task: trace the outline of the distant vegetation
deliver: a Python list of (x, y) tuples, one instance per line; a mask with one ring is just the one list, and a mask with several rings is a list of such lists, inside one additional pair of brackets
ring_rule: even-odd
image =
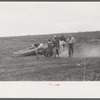
[(82, 42), (80, 41), (84, 42), (82, 41), (94, 40), (92, 39), (96, 40), (100, 40), (100, 31), (92, 31), (90, 32), (79, 32), (73, 33), (75, 32), (71, 33), (57, 33), (45, 35), (31, 35), (23, 36), (9, 37), (1, 37), (1, 39), (3, 39), (10, 40), (8, 39), (13, 40), (17, 40), (21, 41), (22, 40), (26, 42), (26, 41), (29, 42), (45, 42), (43, 43), (47, 42), (48, 39), (53, 37), (54, 35), (54, 34), (58, 36), (61, 36), (63, 34), (66, 38), (66, 40), (69, 34), (70, 34), (75, 37), (76, 40)]

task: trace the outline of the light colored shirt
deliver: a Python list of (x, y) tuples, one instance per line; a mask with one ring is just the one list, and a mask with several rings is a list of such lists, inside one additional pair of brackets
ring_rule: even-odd
[(38, 48), (42, 48), (43, 47), (43, 43), (40, 43), (38, 47)]
[(60, 46), (61, 45), (66, 44), (66, 42), (64, 41), (59, 41)]
[(75, 41), (74, 37), (70, 37), (72, 38), (70, 40), (68, 36), (67, 42), (68, 40), (68, 43), (74, 43)]

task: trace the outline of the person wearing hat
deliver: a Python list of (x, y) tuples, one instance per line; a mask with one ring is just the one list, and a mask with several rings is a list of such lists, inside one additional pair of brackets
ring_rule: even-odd
[(55, 34), (52, 42), (53, 44), (53, 48), (54, 56), (56, 59), (56, 54), (59, 58), (59, 39)]
[(69, 35), (67, 40), (68, 44), (69, 53), (69, 57), (73, 56), (74, 51), (74, 47), (75, 39), (72, 35)]

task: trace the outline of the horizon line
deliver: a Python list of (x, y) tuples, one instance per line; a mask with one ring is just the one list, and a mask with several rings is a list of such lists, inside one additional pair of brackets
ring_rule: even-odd
[(18, 37), (31, 36), (44, 36), (49, 35), (53, 35), (57, 34), (55, 35), (64, 34), (74, 34), (75, 32), (75, 34), (79, 33), (92, 32), (99, 32), (100, 30), (96, 30), (94, 31), (84, 31), (72, 32), (66, 32), (54, 33), (42, 34), (35, 34), (23, 35), (18, 35), (12, 36), (14, 35), (6, 36), (0, 36), (0, 38), (5, 38), (10, 37), (8, 38), (13, 37)]

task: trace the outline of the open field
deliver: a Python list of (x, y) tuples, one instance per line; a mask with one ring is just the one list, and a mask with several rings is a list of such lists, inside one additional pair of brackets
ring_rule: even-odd
[[(86, 38), (90, 36), (85, 36), (84, 39), (85, 40), (80, 41), (82, 37), (81, 36), (84, 36), (81, 32), (82, 35), (80, 36), (79, 35), (75, 36), (76, 40), (75, 47), (74, 57), (72, 58), (68, 58), (67, 49), (66, 50), (61, 56), (62, 57), (54, 59), (53, 57), (49, 58), (45, 58), (44, 56), (40, 56), (38, 60), (36, 57), (37, 56), (18, 57), (13, 58), (12, 55), (12, 53), (17, 51), (20, 50), (28, 48), (34, 43), (37, 42), (41, 42), (46, 43), (48, 39), (52, 37), (52, 35), (44, 36), (35, 36), (17, 37), (12, 37), (0, 38), (0, 81), (83, 81), (84, 79), (84, 66), (86, 67), (85, 73), (85, 79), (86, 81), (90, 81), (93, 77), (93, 75), (91, 74), (94, 70), (98, 70), (98, 74), (99, 73), (100, 67), (100, 43), (99, 38), (100, 36), (96, 36), (96, 38), (94, 38), (91, 36), (93, 38), (88, 39)], [(97, 80), (99, 81), (100, 79), (100, 75)], [(85, 66), (84, 61), (86, 64), (86, 66)], [(93, 32), (92, 34), (94, 35)], [(78, 38), (76, 37), (78, 36)], [(66, 36), (67, 38), (67, 35)]]

